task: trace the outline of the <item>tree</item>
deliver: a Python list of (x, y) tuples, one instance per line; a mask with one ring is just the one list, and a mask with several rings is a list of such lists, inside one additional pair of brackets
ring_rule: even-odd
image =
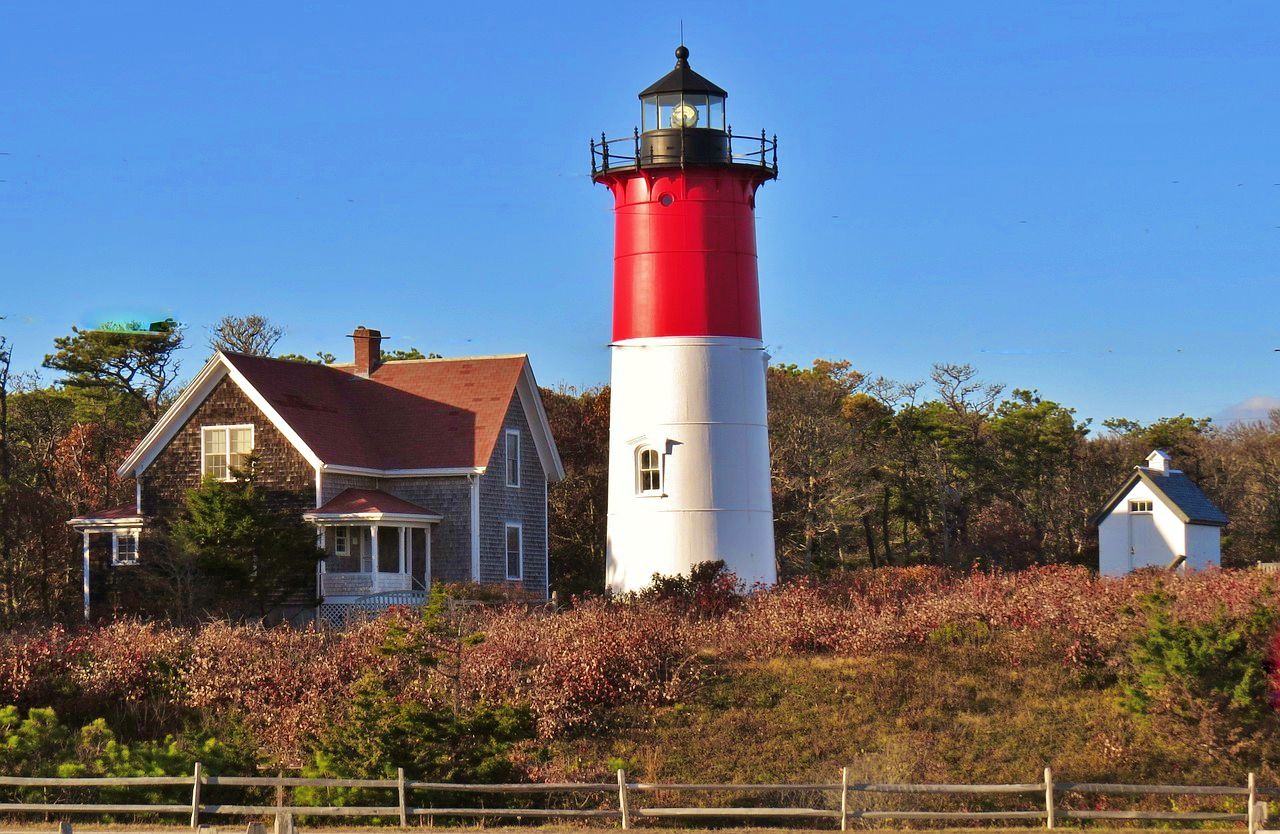
[(45, 357), (44, 366), (64, 373), (63, 385), (101, 398), (101, 413), (109, 413), (116, 420), (129, 417), (128, 412), (140, 415), (145, 423), (154, 422), (164, 409), (180, 368), (177, 352), (183, 345), (184, 326), (169, 319), (144, 328), (139, 322), (114, 324), (91, 330), (72, 329), (72, 335), (55, 338), (55, 352)]
[(318, 351), (313, 358), (301, 354), (293, 353), (285, 353), (276, 358), (291, 361), (301, 362), (311, 364), (321, 364), (328, 365), (336, 363), (337, 358), (334, 354), (323, 351)]
[(551, 586), (560, 593), (569, 594), (603, 591), (607, 515), (610, 388), (604, 387), (580, 391), (567, 387), (542, 390), (543, 401), (566, 474), (564, 479), (548, 486)]
[(9, 392), (12, 349), (6, 337), (0, 335), (0, 576), (4, 577), (6, 588), (12, 585), (13, 516), (11, 494), (12, 462), (9, 423)]
[(443, 358), (442, 355), (434, 352), (427, 354), (423, 354), (417, 347), (411, 347), (404, 350), (398, 350), (384, 351), (382, 355), (382, 361), (400, 361), (407, 360), (438, 359)]
[(852, 369), (848, 361), (815, 360), (811, 368), (802, 369), (795, 365), (775, 366), (768, 371), (769, 427), (779, 567), (783, 575), (847, 566), (849, 547), (870, 495), (867, 461), (856, 454), (854, 426), (849, 417), (861, 404), (850, 400), (863, 381), (863, 375)]
[(275, 346), (285, 334), (284, 328), (274, 323), (264, 316), (253, 314), (246, 316), (225, 316), (213, 327), (209, 343), (212, 350), (232, 352), (256, 356), (270, 356)]
[(187, 494), (183, 515), (172, 523), (167, 542), (147, 568), (153, 583), (170, 588), (170, 602), (180, 602), (188, 616), (200, 613), (216, 613), (236, 619), (264, 618), (290, 595), (312, 582), (316, 563), (323, 555), (316, 545), (315, 530), (292, 511), (271, 509), (264, 494), (245, 473), (237, 473), (237, 479), (226, 483), (209, 478)]

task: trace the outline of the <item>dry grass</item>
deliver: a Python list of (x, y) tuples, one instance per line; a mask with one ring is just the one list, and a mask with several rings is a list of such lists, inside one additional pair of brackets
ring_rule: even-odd
[(616, 711), (588, 735), (557, 743), (553, 749), (559, 776), (575, 779), (608, 777), (601, 764), (612, 760), (646, 781), (689, 782), (759, 782), (838, 781), (841, 766), (850, 766), (853, 781), (998, 783), (1037, 782), (1048, 764), (1065, 781), (1243, 785), (1248, 769), (1256, 770), (1263, 784), (1277, 784), (1274, 758), (1280, 753), (1261, 742), (1243, 755), (1217, 757), (1190, 738), (1178, 737), (1149, 722), (1137, 719), (1118, 706), (1114, 684), (1102, 676), (1081, 674), (1057, 660), (1011, 664), (998, 645), (932, 646), (865, 659), (799, 658), (721, 665), (682, 703), (660, 708), (629, 708)]

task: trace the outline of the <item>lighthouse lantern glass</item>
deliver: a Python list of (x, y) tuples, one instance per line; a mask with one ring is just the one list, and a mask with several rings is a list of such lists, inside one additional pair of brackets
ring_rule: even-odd
[(705, 121), (705, 127), (723, 131), (726, 129), (725, 124), (725, 101), (724, 96), (708, 95), (707, 117)]
[(642, 98), (641, 131), (646, 132), (655, 130), (687, 128), (707, 128), (725, 131), (725, 97), (702, 93), (685, 92), (656, 94)]

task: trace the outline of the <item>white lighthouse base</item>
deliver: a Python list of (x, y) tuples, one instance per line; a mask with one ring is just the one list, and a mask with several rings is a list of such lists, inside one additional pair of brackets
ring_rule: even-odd
[[(765, 387), (766, 354), (760, 340), (734, 337), (656, 337), (624, 340), (613, 344), (606, 585), (616, 594), (648, 588), (655, 574), (686, 574), (697, 563), (721, 559), (747, 585), (776, 583)], [(657, 451), (660, 480), (658, 488), (640, 472), (644, 449)]]

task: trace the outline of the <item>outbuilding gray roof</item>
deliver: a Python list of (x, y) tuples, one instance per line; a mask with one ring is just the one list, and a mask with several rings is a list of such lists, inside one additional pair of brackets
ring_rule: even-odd
[(1100, 523), (1128, 493), (1137, 482), (1142, 481), (1159, 497), (1165, 502), (1184, 523), (1217, 526), (1224, 526), (1229, 522), (1228, 518), (1185, 473), (1176, 470), (1163, 473), (1144, 467), (1136, 467), (1133, 473), (1092, 519), (1094, 524)]

